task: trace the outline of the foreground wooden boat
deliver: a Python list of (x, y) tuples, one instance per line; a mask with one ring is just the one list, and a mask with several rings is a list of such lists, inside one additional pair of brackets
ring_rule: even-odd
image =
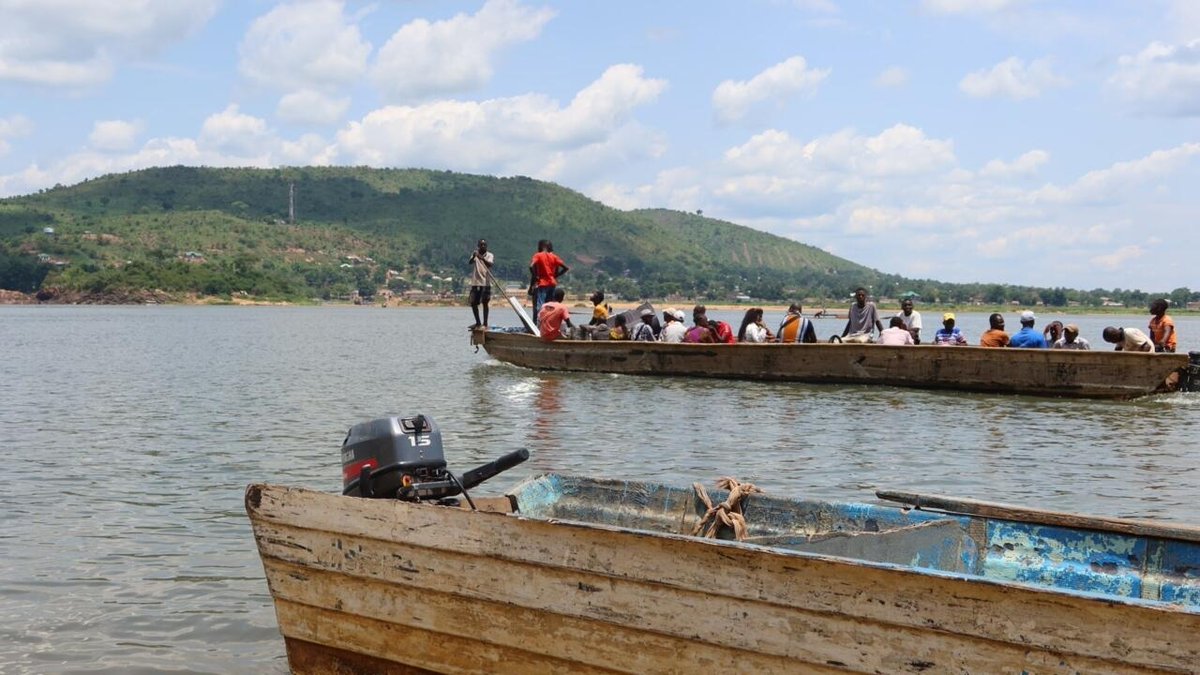
[(647, 375), (688, 376), (836, 384), (876, 384), (919, 388), (1062, 397), (1123, 399), (1190, 388), (1194, 373), (1200, 386), (1200, 361), (1190, 367), (1188, 355), (1126, 352), (919, 346), (900, 347), (869, 344), (750, 344), (718, 345), (650, 343), (646, 342), (561, 340), (549, 343), (527, 334), (478, 330), (471, 339), (498, 360), (533, 369)]
[[(886, 506), (752, 497), (745, 509), (750, 538), (743, 542), (689, 536), (703, 506), (693, 492), (649, 484), (545, 475), (521, 483), (503, 503), (516, 513), (490, 513), (388, 500), (368, 500), (267, 485), (250, 485), (245, 499), (294, 673), (475, 672), (814, 672), (1196, 672), (1200, 656), (1200, 529), (1115, 519), (1088, 518), (969, 502), (948, 503), (975, 516)], [(893, 494), (892, 498), (946, 507), (945, 499)]]

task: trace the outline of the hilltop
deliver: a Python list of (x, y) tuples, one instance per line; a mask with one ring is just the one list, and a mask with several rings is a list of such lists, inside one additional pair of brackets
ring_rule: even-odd
[[(0, 202), (0, 255), (9, 256), (9, 277), (21, 277), (24, 284), (0, 283), (26, 292), (44, 287), (96, 292), (158, 289), (165, 292), (295, 298), (344, 296), (357, 289), (368, 295), (380, 288), (460, 291), (467, 257), (479, 237), (487, 238), (497, 259), (496, 277), (518, 283), (527, 277), (528, 260), (539, 238), (549, 238), (573, 270), (563, 283), (579, 293), (598, 286), (627, 297), (680, 294), (718, 298), (744, 293), (758, 297), (782, 297), (784, 293), (843, 296), (859, 284), (879, 283), (888, 276), (799, 242), (696, 214), (658, 209), (629, 211), (616, 210), (556, 184), (521, 177), (503, 178), (424, 170), (327, 167), (277, 169), (199, 168), (176, 166), (111, 175)], [(289, 216), (289, 190), (295, 189), (295, 219)], [(31, 266), (47, 273), (40, 280)]]

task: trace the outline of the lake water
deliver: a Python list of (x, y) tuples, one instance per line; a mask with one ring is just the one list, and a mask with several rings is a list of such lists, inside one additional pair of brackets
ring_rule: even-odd
[[(78, 307), (0, 307), (0, 438), (7, 453), (0, 468), (0, 671), (7, 673), (287, 672), (283, 648), (242, 502), (245, 485), (265, 481), (340, 491), (339, 445), (351, 423), (388, 414), (426, 413), (440, 423), (451, 468), (461, 471), (522, 446), (531, 449), (530, 462), (476, 490), (495, 495), (527, 474), (548, 470), (686, 484), (732, 474), (778, 495), (870, 500), (876, 488), (903, 488), (1107, 515), (1200, 523), (1200, 395), (1168, 395), (1127, 402), (1095, 402), (892, 389), (537, 373), (497, 363), (468, 345), (468, 308)], [(1105, 324), (1145, 327), (1146, 315), (1071, 318), (1097, 348)], [(1183, 350), (1200, 349), (1200, 318), (1176, 318)], [(959, 324), (973, 342), (985, 329), (986, 315), (962, 314)], [(841, 331), (842, 321), (817, 321), (820, 337)], [(516, 323), (507, 308), (492, 309), (493, 323)], [(940, 317), (928, 312), (925, 331), (930, 334)]]

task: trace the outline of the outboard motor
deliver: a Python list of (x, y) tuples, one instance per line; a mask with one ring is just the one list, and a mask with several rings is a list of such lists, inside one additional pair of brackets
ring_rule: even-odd
[(1200, 351), (1191, 351), (1188, 353), (1189, 361), (1182, 374), (1180, 385), (1180, 390), (1186, 392), (1191, 392), (1200, 391)]
[(460, 478), (447, 470), (440, 430), (432, 419), (423, 414), (410, 417), (391, 416), (360, 423), (351, 427), (342, 445), (343, 494), (357, 497), (395, 499), (413, 502), (427, 500), (455, 502), (452, 497), (462, 493), (471, 502), (467, 490), (498, 474), (523, 462), (530, 456), (526, 449), (519, 450), (465, 473)]

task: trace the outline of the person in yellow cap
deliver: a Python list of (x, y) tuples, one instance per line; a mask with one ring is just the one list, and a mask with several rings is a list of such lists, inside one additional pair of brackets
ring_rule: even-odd
[(955, 326), (955, 315), (951, 312), (947, 312), (943, 314), (943, 327), (936, 331), (934, 337), (934, 344), (941, 346), (965, 346), (968, 344), (960, 329)]
[(997, 348), (1008, 347), (1010, 340), (1010, 336), (1005, 330), (1005, 322), (1002, 314), (998, 313), (994, 313), (989, 316), (989, 321), (990, 329), (981, 335), (980, 346), (985, 347)]

